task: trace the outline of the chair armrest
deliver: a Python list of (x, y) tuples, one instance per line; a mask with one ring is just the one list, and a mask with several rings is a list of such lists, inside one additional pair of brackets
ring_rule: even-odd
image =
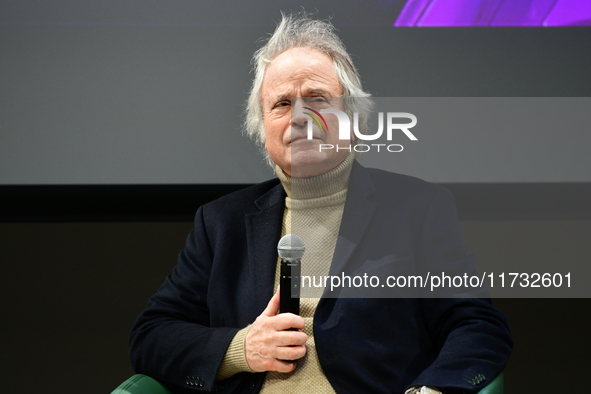
[[(111, 394), (172, 394), (166, 387), (154, 379), (142, 374), (136, 374), (125, 381), (114, 390)], [(502, 373), (490, 382), (486, 387), (481, 390), (478, 394), (503, 394), (504, 390), (504, 379)]]
[(480, 391), (479, 390), (478, 394), (503, 394), (504, 390), (504, 378), (502, 373), (499, 375), (494, 379), (485, 387)]
[(168, 389), (156, 380), (145, 375), (137, 374), (129, 378), (116, 388), (111, 394), (173, 394)]

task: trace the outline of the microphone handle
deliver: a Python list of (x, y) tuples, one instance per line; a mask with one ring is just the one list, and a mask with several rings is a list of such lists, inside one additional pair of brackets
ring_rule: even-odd
[(289, 261), (281, 259), (280, 286), (280, 313), (291, 313), (299, 315), (300, 311), (300, 286), (301, 264), (301, 260)]

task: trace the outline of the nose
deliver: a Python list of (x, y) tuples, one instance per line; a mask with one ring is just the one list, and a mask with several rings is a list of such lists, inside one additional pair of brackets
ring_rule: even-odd
[(304, 104), (302, 98), (296, 98), (292, 100), (291, 115), (291, 121), (292, 127), (303, 127), (307, 124), (305, 123), (310, 120), (310, 117), (304, 113), (304, 108), (303, 110)]

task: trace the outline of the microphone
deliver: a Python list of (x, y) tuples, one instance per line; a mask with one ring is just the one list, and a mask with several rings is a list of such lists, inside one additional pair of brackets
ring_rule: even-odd
[(300, 286), (301, 264), (301, 259), (305, 251), (305, 246), (302, 239), (298, 236), (293, 234), (287, 234), (280, 239), (277, 247), (279, 255), (281, 259), (280, 270), (280, 313), (291, 313), (299, 315), (300, 308)]

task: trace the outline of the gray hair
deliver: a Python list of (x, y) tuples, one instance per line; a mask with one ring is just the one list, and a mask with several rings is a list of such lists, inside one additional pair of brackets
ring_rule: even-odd
[(363, 90), (359, 75), (343, 43), (335, 32), (335, 28), (329, 21), (315, 20), (302, 11), (302, 13), (286, 15), (282, 13), (282, 20), (266, 43), (254, 53), (252, 61), (254, 77), (246, 107), (246, 117), (244, 123), (245, 133), (259, 146), (270, 165), (275, 168), (265, 148), (265, 134), (260, 91), (267, 66), (280, 54), (290, 49), (299, 47), (315, 49), (328, 55), (332, 60), (338, 77), (340, 81), (344, 99), (344, 109), (351, 119), (354, 112), (359, 113), (359, 131), (364, 134), (367, 129), (367, 120), (372, 104), (369, 98), (370, 94)]

